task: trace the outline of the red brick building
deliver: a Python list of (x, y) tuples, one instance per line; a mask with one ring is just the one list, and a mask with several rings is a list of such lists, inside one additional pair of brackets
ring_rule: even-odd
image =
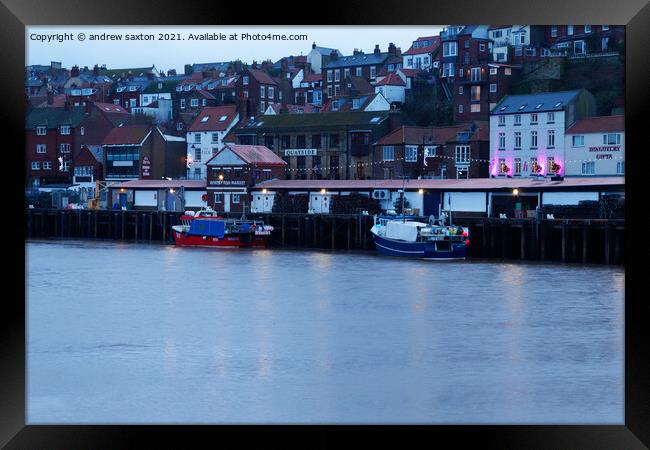
[(268, 106), (270, 104), (279, 102), (279, 87), (276, 81), (265, 71), (254, 68), (248, 69), (243, 70), (236, 82), (236, 93), (240, 116), (243, 117), (253, 117), (262, 115)]
[(276, 178), (282, 178), (287, 164), (271, 150), (265, 146), (247, 145), (234, 145), (228, 144), (205, 163), (208, 167), (207, 184), (208, 204), (217, 211), (228, 212), (241, 212), (250, 208), (251, 200), (250, 190), (256, 183)]
[(478, 178), (489, 177), (489, 130), (487, 121), (477, 121), (471, 123), (445, 127), (423, 127), (403, 126), (394, 130), (373, 144), (373, 179), (392, 179), (405, 176), (412, 179), (423, 178)]

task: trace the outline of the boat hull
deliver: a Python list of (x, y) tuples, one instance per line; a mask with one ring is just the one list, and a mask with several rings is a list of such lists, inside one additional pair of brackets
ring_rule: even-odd
[(408, 242), (395, 240), (384, 238), (373, 233), (374, 242), (378, 253), (382, 255), (391, 256), (417, 258), (436, 260), (461, 260), (466, 258), (466, 244), (463, 242), (452, 242), (450, 251), (443, 251), (437, 250), (435, 242)]
[(244, 248), (248, 247), (255, 248), (262, 248), (266, 247), (266, 236), (236, 235), (227, 235), (222, 238), (207, 236), (190, 235), (173, 230), (173, 235), (176, 245), (184, 247), (205, 247), (228, 248)]

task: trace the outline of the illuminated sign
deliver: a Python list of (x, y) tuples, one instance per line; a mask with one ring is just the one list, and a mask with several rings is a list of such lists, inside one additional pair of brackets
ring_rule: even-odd
[(616, 145), (614, 146), (601, 146), (589, 147), (589, 152), (614, 151), (618, 151), (622, 150), (620, 145)]
[(142, 176), (145, 177), (149, 177), (150, 175), (150, 169), (151, 165), (148, 157), (144, 156), (142, 160), (142, 167), (141, 165), (142, 171)]

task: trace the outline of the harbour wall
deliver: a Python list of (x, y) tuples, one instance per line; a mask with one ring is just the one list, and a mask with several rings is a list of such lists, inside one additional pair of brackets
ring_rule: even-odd
[[(605, 264), (623, 265), (625, 261), (625, 221), (620, 219), (502, 219), (475, 217), (454, 217), (454, 224), (470, 227), (470, 244), (468, 248), (468, 257), (475, 258)], [(161, 242), (172, 243), (171, 226), (180, 223), (181, 212), (118, 210), (71, 210), (26, 208), (24, 222), (26, 238), (54, 238), (107, 239), (137, 242)], [(373, 224), (373, 216), (350, 214), (263, 213), (247, 215), (249, 219), (260, 219), (275, 228), (268, 242), (269, 247), (281, 247), (373, 251), (374, 245), (370, 229)], [(229, 216), (239, 219), (238, 213)]]

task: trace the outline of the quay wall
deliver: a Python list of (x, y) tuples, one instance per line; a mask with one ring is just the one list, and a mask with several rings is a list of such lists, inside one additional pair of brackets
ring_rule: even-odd
[[(467, 257), (512, 260), (549, 261), (574, 263), (616, 264), (621, 265), (625, 263), (624, 219), (506, 219), (459, 217), (454, 216), (454, 224), (470, 227), (470, 244)], [(172, 243), (171, 226), (180, 223), (181, 212), (118, 210), (75, 210), (26, 208), (24, 222), (26, 238), (54, 238), (107, 239), (137, 242), (159, 242)], [(344, 214), (263, 213), (246, 215), (250, 219), (255, 218), (273, 226), (274, 230), (268, 242), (270, 247), (282, 247), (371, 251), (374, 247), (370, 229), (373, 224), (372, 216)], [(237, 213), (229, 217), (240, 217)]]

